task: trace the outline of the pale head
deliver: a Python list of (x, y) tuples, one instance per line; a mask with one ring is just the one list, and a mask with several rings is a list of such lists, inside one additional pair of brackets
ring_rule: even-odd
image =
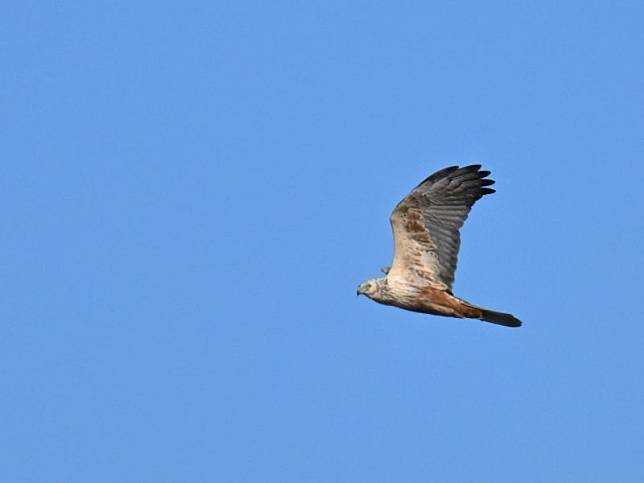
[(357, 295), (364, 295), (372, 299), (377, 300), (382, 298), (382, 294), (384, 289), (384, 284), (386, 283), (384, 278), (380, 278), (378, 279), (370, 279), (363, 282), (358, 286), (357, 291)]

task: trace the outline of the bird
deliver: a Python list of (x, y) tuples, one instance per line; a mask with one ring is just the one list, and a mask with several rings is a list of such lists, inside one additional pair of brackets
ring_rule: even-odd
[(461, 167), (451, 166), (440, 170), (427, 177), (396, 205), (390, 217), (394, 240), (394, 254), (391, 266), (382, 268), (385, 277), (366, 280), (357, 287), (357, 295), (363, 295), (378, 303), (397, 307), (411, 311), (449, 317), (476, 319), (507, 327), (520, 327), (523, 323), (513, 315), (480, 307), (455, 296), (452, 291), (460, 245), (460, 231), (473, 205), (481, 198), (496, 191), (489, 187), (496, 182), (489, 178), (491, 171), (481, 170), (480, 163)]

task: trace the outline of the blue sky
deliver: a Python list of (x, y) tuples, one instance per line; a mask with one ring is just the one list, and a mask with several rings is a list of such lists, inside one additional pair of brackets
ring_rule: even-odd
[[(63, 2), (9, 2), (0, 20), (1, 209), (0, 480), (15, 482), (441, 482), (644, 481), (643, 229), (644, 121), (642, 2)], [(478, 304), (514, 313), (525, 322), (521, 330), (405, 312), (355, 297), (356, 285), (390, 262), (393, 247), (387, 218), (394, 204), (421, 179), (445, 165), (482, 163), (496, 180), (497, 193), (478, 202), (465, 226), (454, 293)]]

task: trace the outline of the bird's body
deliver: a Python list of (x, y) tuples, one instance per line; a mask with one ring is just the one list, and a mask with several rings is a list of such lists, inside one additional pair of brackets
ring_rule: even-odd
[(390, 218), (394, 236), (395, 251), (392, 266), (384, 268), (385, 277), (368, 280), (359, 286), (357, 294), (363, 294), (377, 302), (413, 311), (451, 317), (480, 319), (497, 324), (514, 327), (520, 326), (521, 322), (512, 315), (478, 307), (454, 296), (452, 290), (460, 241), (460, 229), (474, 203), (484, 195), (494, 193), (494, 189), (488, 188), (495, 181), (485, 178), (491, 173), (480, 170), (480, 164), (463, 167), (449, 167), (435, 173), (426, 179), (396, 206)]

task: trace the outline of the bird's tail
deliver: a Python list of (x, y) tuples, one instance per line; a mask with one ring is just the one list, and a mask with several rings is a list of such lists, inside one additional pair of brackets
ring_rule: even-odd
[(494, 311), (480, 308), (481, 314), (480, 319), (492, 323), (509, 327), (520, 327), (522, 324), (522, 322), (511, 314)]

